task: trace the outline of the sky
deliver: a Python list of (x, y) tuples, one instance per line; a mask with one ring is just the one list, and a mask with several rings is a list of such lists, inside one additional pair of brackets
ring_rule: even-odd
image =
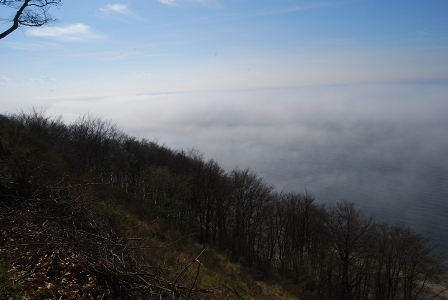
[[(66, 99), (134, 94), (151, 94), (208, 91), (237, 90), (402, 81), (442, 81), (448, 79), (448, 1), (406, 1), (358, 0), (353, 1), (237, 0), (131, 0), (120, 2), (78, 0), (63, 1), (59, 8), (51, 8), (50, 13), (60, 21), (42, 28), (24, 28), (0, 41), (1, 61), (0, 74), (1, 93), (8, 104), (2, 104), (3, 111), (35, 105), (49, 108), (55, 102)], [(1, 7), (0, 16), (7, 18), (13, 14), (12, 10)], [(0, 29), (7, 28), (8, 24), (3, 22)]]
[[(0, 40), (0, 113), (13, 113), (31, 108), (44, 109), (49, 116), (60, 116), (69, 123), (86, 114), (111, 120), (130, 135), (157, 141), (173, 149), (198, 149), (206, 159), (215, 159), (227, 171), (236, 168), (249, 168), (278, 190), (310, 192), (322, 203), (349, 200), (380, 218), (400, 221), (427, 232), (438, 241), (448, 240), (448, 1), (356, 0), (351, 1), (245, 0), (130, 0), (117, 2), (77, 0), (64, 2), (59, 8), (51, 8), (50, 13), (60, 21), (41, 28), (23, 28)], [(0, 6), (0, 18), (9, 18), (14, 12)], [(0, 32), (9, 25), (0, 21)]]

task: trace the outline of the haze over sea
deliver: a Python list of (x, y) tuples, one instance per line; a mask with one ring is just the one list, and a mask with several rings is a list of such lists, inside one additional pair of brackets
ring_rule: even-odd
[(51, 107), (47, 113), (61, 113), (67, 121), (85, 112), (111, 119), (128, 132), (139, 137), (157, 141), (173, 149), (197, 149), (204, 154), (204, 159), (215, 159), (226, 170), (249, 168), (279, 191), (311, 192), (319, 203), (331, 203), (345, 200), (354, 202), (368, 216), (372, 215), (378, 220), (404, 223), (431, 238), (444, 249), (448, 249), (448, 142), (448, 86), (445, 82), (366, 84), (235, 91), (116, 96), (80, 101), (61, 101)]

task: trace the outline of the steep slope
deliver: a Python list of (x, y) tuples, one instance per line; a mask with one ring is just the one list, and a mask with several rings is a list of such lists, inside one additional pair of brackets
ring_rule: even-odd
[(49, 143), (27, 126), (4, 117), (1, 121), (0, 174), (0, 257), (2, 261), (2, 270), (0, 278), (0, 297), (6, 299), (219, 299), (237, 298), (246, 299), (294, 299), (279, 286), (258, 283), (245, 273), (243, 265), (229, 263), (228, 259), (211, 248), (197, 243), (187, 234), (178, 230), (176, 225), (168, 224), (163, 217), (157, 217), (159, 209), (152, 205), (142, 206), (141, 199), (124, 188), (115, 186), (101, 179), (95, 171), (87, 170), (82, 161), (76, 155)]
[(60, 119), (47, 117), (41, 112), (32, 112), (0, 117), (0, 252), (2, 260), (0, 291), (4, 297), (20, 294), (32, 299), (302, 299), (433, 299), (443, 296), (430, 282), (439, 282), (446, 273), (443, 258), (429, 240), (411, 229), (401, 225), (378, 222), (366, 216), (351, 203), (343, 202), (328, 206), (316, 204), (310, 193), (279, 193), (250, 170), (236, 169), (226, 173), (214, 160), (205, 161), (197, 150), (175, 151), (144, 139), (138, 140), (125, 134), (109, 122), (89, 116), (82, 117), (72, 124), (66, 126)]

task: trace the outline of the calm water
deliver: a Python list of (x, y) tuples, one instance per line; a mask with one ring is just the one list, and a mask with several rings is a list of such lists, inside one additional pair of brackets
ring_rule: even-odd
[[(325, 149), (309, 155), (309, 164), (316, 163), (316, 168), (300, 169), (304, 163), (299, 159), (288, 163), (289, 157), (283, 157), (283, 164), (263, 161), (257, 162), (260, 167), (260, 175), (268, 181), (272, 182), (286, 190), (302, 191), (307, 189), (316, 196), (316, 200), (320, 203), (329, 203), (346, 200), (354, 202), (367, 215), (372, 215), (378, 220), (393, 222), (400, 222), (411, 227), (429, 237), (444, 250), (448, 252), (448, 166), (442, 161), (437, 163), (436, 159), (444, 159), (443, 155), (425, 162), (403, 160), (400, 166), (387, 164), (384, 160), (366, 156), (362, 159), (356, 159), (357, 154), (347, 150), (347, 154), (342, 157), (332, 157), (332, 149)], [(330, 166), (324, 163), (319, 164), (324, 156), (331, 162)]]

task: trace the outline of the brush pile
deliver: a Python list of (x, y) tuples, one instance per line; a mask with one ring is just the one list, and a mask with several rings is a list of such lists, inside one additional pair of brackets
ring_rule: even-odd
[[(120, 236), (113, 223), (108, 221), (107, 216), (94, 215), (89, 207), (93, 200), (87, 196), (90, 184), (72, 185), (61, 182), (51, 187), (42, 186), (27, 197), (10, 194), (3, 194), (0, 203), (0, 257), (10, 265), (16, 281), (32, 299), (186, 299), (206, 298), (212, 292), (197, 288), (194, 282), (185, 287), (179, 283), (182, 274), (170, 276), (171, 280), (165, 278), (166, 273), (150, 263), (138, 245), (138, 238), (128, 238)], [(9, 186), (3, 186), (3, 191), (14, 190), (13, 183)], [(8, 299), (8, 294), (0, 296)]]

